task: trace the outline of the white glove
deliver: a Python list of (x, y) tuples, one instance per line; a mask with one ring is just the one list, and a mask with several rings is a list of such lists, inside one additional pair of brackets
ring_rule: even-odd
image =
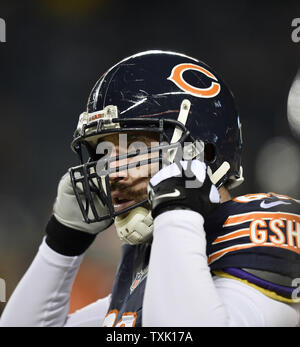
[[(58, 222), (70, 228), (92, 234), (96, 234), (106, 229), (112, 224), (112, 220), (108, 219), (103, 221), (88, 224), (84, 220), (78, 203), (71, 183), (70, 174), (66, 173), (61, 179), (58, 186), (58, 190), (56, 200), (54, 204), (53, 210), (53, 214)], [(97, 210), (106, 212), (107, 208), (103, 205), (99, 199), (96, 194), (92, 193)], [(83, 192), (82, 195), (82, 199), (84, 199)]]

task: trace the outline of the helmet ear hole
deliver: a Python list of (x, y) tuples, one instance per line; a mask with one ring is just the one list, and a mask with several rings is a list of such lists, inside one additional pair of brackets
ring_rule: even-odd
[(216, 157), (216, 152), (214, 144), (210, 143), (206, 143), (205, 145), (204, 152), (204, 159), (206, 163), (211, 163), (215, 161)]

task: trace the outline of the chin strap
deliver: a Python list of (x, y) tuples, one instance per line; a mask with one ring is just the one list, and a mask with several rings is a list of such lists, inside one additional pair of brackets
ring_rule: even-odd
[[(191, 103), (188, 99), (184, 99), (181, 104), (180, 111), (178, 116), (177, 121), (181, 122), (184, 125), (186, 125), (187, 119), (189, 114), (190, 106), (191, 108)], [(174, 144), (174, 143), (178, 142), (182, 135), (182, 130), (177, 127), (175, 127), (172, 138), (170, 144)], [(177, 152), (177, 148), (173, 148), (175, 149), (169, 149), (168, 152), (167, 157), (168, 155), (168, 162), (173, 163), (175, 157)]]
[(151, 215), (151, 211), (143, 207), (137, 207), (131, 211), (125, 217), (119, 216), (116, 217), (114, 222), (119, 238), (126, 243), (133, 245), (143, 243), (148, 241), (151, 239), (153, 231), (153, 219)]

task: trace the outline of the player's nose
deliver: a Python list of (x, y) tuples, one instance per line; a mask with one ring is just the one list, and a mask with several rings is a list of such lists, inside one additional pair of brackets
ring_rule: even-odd
[(110, 169), (109, 179), (110, 183), (113, 183), (123, 181), (127, 181), (129, 177), (127, 164), (127, 160), (125, 159), (121, 160), (119, 160), (111, 163), (110, 166), (111, 171)]

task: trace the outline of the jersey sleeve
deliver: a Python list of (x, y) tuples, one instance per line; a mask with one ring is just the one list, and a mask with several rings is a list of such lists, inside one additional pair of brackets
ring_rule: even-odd
[(68, 315), (70, 292), (78, 269), (83, 258), (83, 255), (79, 256), (71, 257), (64, 256), (55, 252), (46, 243), (44, 239), (32, 263), (12, 294), (3, 312), (0, 322), (0, 326), (63, 326), (68, 322)]
[(237, 197), (232, 200), (225, 203), (205, 222), (205, 227), (207, 238), (207, 248), (208, 260), (210, 267), (213, 271), (231, 267), (248, 268), (272, 272), (290, 277), (291, 279), (300, 277), (300, 201), (289, 197), (272, 193), (257, 193)]

